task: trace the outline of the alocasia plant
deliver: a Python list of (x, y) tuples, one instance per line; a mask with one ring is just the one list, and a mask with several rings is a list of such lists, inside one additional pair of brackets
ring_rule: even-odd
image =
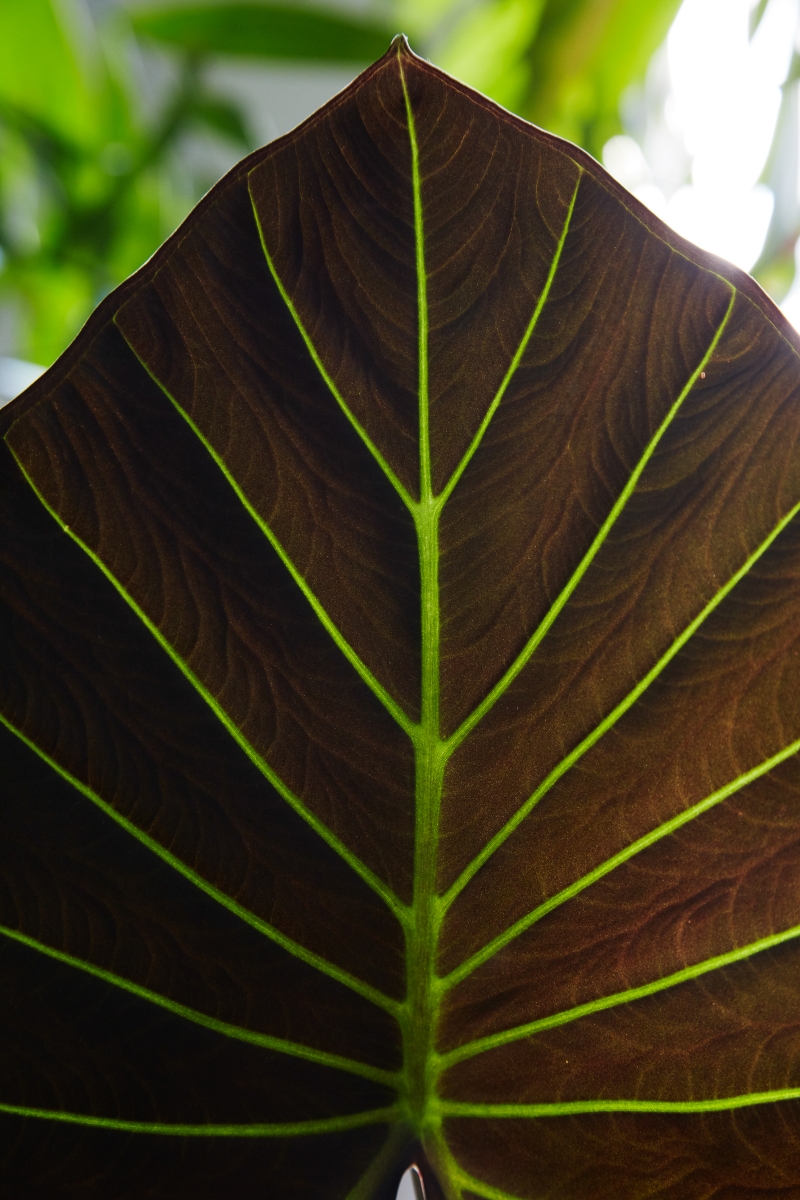
[(4, 413), (2, 692), (2, 1176), (8, 1197), (391, 1197), (404, 1168), (418, 1161), (430, 1194), (457, 1198), (738, 1197), (800, 1195), (800, 380), (797, 337), (752, 280), (681, 241), (574, 147), (526, 124), (438, 72), (401, 42), (301, 129), (250, 157), (217, 187), (145, 269), (108, 297), (63, 359)]

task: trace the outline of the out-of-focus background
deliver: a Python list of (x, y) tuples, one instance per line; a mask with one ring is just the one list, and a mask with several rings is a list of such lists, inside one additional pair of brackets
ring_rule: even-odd
[(329, 0), (326, 7), (290, 0), (270, 4), (251, 0), (0, 0), (0, 402), (18, 393), (68, 345), (99, 300), (152, 254), (211, 185), (245, 153), (296, 126), (384, 51), (393, 33), (405, 31), (415, 51), (524, 117), (580, 144), (679, 233), (752, 273), (800, 328), (800, 274), (795, 267), (800, 223), (800, 0), (354, 0)]

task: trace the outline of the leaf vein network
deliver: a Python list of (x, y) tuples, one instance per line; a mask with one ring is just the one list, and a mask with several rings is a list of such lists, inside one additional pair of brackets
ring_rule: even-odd
[(373, 872), (302, 802), (251, 744), (240, 729), (163, 634), (97, 554), (65, 523), (36, 487), (22, 463), (17, 460), (21, 471), (32, 490), (48, 513), (102, 573), (184, 676), (252, 763), (296, 813), (344, 860), (402, 921), (405, 915), (405, 907), (383, 881)]
[(557, 1027), (610, 1008), (648, 997), (734, 964), (793, 940), (800, 938), (800, 924), (749, 944), (699, 962), (648, 983), (600, 998), (464, 1044), (440, 1057), (441, 1067), (446, 1069), (462, 1061), (551, 1028)]
[(116, 810), (94, 791), (70, 773), (0, 712), (0, 722), (44, 761), (63, 779), (169, 866), (216, 902), (285, 950), (305, 963), (361, 995), (378, 1006), (395, 1015), (400, 1006), (395, 1000), (311, 951), (256, 915), (210, 883), (165, 847)]
[[(546, 777), (529, 799), (490, 841), (462, 873), (441, 900), (445, 910), (469, 881), (507, 839), (557, 781), (615, 724), (659, 675), (702, 624), (749, 571), (800, 512), (799, 502), (782, 518), (765, 539), (673, 643), (651, 670), (593, 731), (584, 738)], [(515, 923), (449, 975), (442, 986), (453, 986), (537, 920), (639, 852), (763, 775), (800, 750), (800, 741), (794, 741), (702, 800), (632, 843), (588, 874)]]
[(270, 526), (253, 505), (229, 468), (223, 457), (206, 437), (189, 414), (156, 376), (150, 370), (146, 363), (138, 360), (186, 423), (221, 473), (242, 506), (272, 547), (333, 642), (399, 726), (411, 737), (416, 726), (376, 677), (337, 626)]
[(76, 956), (68, 954), (10, 927), (0, 925), (0, 935), (34, 950), (43, 955), (88, 974), (196, 1024), (227, 1037), (280, 1053), (344, 1071), (390, 1086), (396, 1086), (398, 1074), (286, 1039), (262, 1033), (228, 1022), (219, 1020)]
[(547, 634), (606, 541), (634, 491), (643, 472), (663, 437), (673, 422), (694, 385), (707, 366), (728, 323), (736, 297), (736, 290), (729, 286), (731, 293), (728, 308), (704, 355), (645, 448), (613, 506), (578, 565), (542, 620), (523, 648), (485, 698), (462, 723), (448, 739), (448, 748), (455, 749), (490, 710), (523, 669)]

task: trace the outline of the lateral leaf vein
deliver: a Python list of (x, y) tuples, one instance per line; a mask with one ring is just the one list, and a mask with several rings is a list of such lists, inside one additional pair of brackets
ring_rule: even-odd
[(282, 298), (299, 332), (318, 371), (339, 407), (407, 508), (413, 513), (415, 502), (372, 439), (349, 407), (323, 362), (301, 319), (299, 314), (280, 277), (268, 249), (253, 197), (251, 192), (250, 197), (263, 252), (270, 272)]
[(487, 1200), (520, 1200), (520, 1198), (479, 1180), (456, 1166), (453, 1172), (454, 1177), (461, 1187)]
[(559, 763), (552, 769), (531, 796), (490, 840), (466, 868), (443, 897), (443, 904), (446, 909), (469, 881), (516, 829), (543, 797), (555, 784), (625, 714), (686, 644), (733, 589), (747, 574), (783, 531), (800, 512), (800, 502), (790, 509), (764, 540), (673, 642), (651, 669), (596, 727)]
[(223, 907), (290, 953), (318, 971), (332, 978), (393, 1015), (400, 1009), (398, 1002), (309, 950), (260, 918), (210, 883), (157, 841), (117, 811), (90, 788), (70, 773), (4, 716), (0, 712), (0, 722), (52, 768), (57, 774), (94, 804), (129, 834), (134, 837), (169, 866)]
[(608, 1009), (654, 995), (707, 974), (742, 961), (764, 951), (800, 937), (800, 924), (749, 944), (694, 964), (643, 985), (603, 997), (519, 1026), (467, 1043), (440, 1057), (441, 1069), (446, 1069), (461, 1061), (550, 1029)]
[(702, 359), (652, 437), (629, 477), (623, 489), (577, 567), (539, 625), (518, 655), (484, 699), (451, 735), (447, 742), (448, 752), (452, 753), (490, 710), (519, 674), (530, 659), (567, 603), (608, 537), (634, 490), (645, 468), (697, 380), (712, 356), (727, 325), (736, 297), (736, 291), (731, 287), (732, 295), (725, 315)]
[(475, 1117), (487, 1119), (552, 1117), (602, 1112), (700, 1113), (724, 1111), (787, 1100), (800, 1099), (800, 1087), (795, 1087), (694, 1101), (676, 1101), (629, 1099), (607, 1099), (528, 1104), (476, 1104), (441, 1101), (439, 1106), (443, 1116), (458, 1117)]
[(189, 414), (154, 374), (150, 370), (146, 363), (140, 361), (143, 368), (153, 380), (186, 423), (213, 461), (245, 510), (272, 547), (316, 616), (336, 646), (392, 717), (408, 736), (413, 738), (416, 726), (364, 662), (336, 625), (306, 579), (297, 568), (267, 521), (263, 518), (250, 501), (244, 490), (233, 475), (224, 459), (205, 436)]
[(108, 1118), (4, 1103), (0, 1103), (0, 1113), (62, 1122), (76, 1125), (119, 1130), (126, 1132), (185, 1137), (255, 1137), (270, 1138), (304, 1136), (341, 1132), (370, 1125), (390, 1122), (396, 1118), (397, 1110), (393, 1107), (322, 1119), (280, 1123), (228, 1124), (211, 1123), (201, 1124), (171, 1124)]
[(57, 961), (90, 975), (166, 1010), (173, 1014), (227, 1037), (280, 1053), (353, 1074), (393, 1087), (397, 1085), (397, 1074), (283, 1038), (254, 1031), (210, 1016), (92, 963), (59, 950), (10, 927), (0, 925), (0, 934)]
[(551, 262), (546, 282), (527, 327), (502, 381), (480, 425), (467, 450), (438, 498), (440, 507), (445, 504), (478, 448), (495, 413), (501, 402), (526, 350), (550, 293), (570, 227), (581, 179), (583, 175), (583, 169), (579, 167), (577, 181), (568, 207), (564, 225)]
[(633, 857), (696, 818), (800, 752), (800, 739), (797, 739), (767, 759), (633, 842), (575, 882), (540, 905), (500, 934), (443, 979), (442, 987), (446, 989), (455, 985), (548, 913), (571, 899)]
[(251, 744), (222, 706), (178, 653), (160, 630), (133, 598), (99, 556), (70, 529), (36, 487), (22, 463), (17, 460), (23, 474), (32, 490), (48, 513), (102, 573), (199, 695), (247, 757), (287, 803), (351, 868), (399, 917), (404, 907), (390, 889), (302, 802)]

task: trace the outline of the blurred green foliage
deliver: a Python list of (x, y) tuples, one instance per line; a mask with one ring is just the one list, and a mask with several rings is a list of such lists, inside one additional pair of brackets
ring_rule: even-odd
[[(132, 26), (123, 13), (97, 28), (79, 0), (0, 0), (0, 315), (15, 322), (14, 354), (47, 365), (64, 349), (101, 297), (144, 262), (174, 229), (212, 180), (188, 177), (178, 152), (185, 136), (200, 127), (233, 145), (237, 157), (253, 147), (244, 116), (235, 105), (209, 92), (203, 81), (203, 51), (209, 44), (230, 52), (219, 32), (219, 7), (140, 15), (139, 33), (156, 35), (176, 47), (174, 79), (154, 108), (142, 102), (143, 82), (135, 75), (136, 51)], [(247, 45), (247, 20), (251, 21), (249, 53), (287, 60), (312, 59), (359, 64), (384, 52), (391, 34), (386, 26), (307, 10), (238, 5), (223, 15), (240, 19), (226, 22), (229, 34), (236, 27)], [(276, 37), (270, 42), (270, 17)]]
[(17, 352), (35, 361), (49, 363), (60, 353), (102, 295), (143, 262), (184, 215), (193, 200), (174, 173), (164, 170), (171, 149), (189, 125), (201, 123), (215, 127), (247, 148), (247, 136), (239, 113), (203, 91), (196, 64), (187, 57), (159, 112), (146, 121), (138, 104), (120, 29), (109, 29), (102, 40), (80, 6), (63, 0), (1, 0), (0, 17), (0, 303), (12, 308), (19, 326)]
[(429, 56), (442, 68), (529, 120), (580, 145), (599, 159), (605, 141), (620, 131), (619, 98), (630, 85), (644, 77), (650, 57), (663, 40), (681, 0), (489, 0), (481, 4), (447, 0), (398, 0), (401, 14), (412, 29), (423, 34), (429, 45)]
[[(191, 178), (181, 166), (180, 148), (190, 131), (203, 127), (241, 153), (252, 147), (244, 114), (208, 90), (203, 65), (215, 55), (245, 55), (251, 60), (352, 63), (355, 70), (380, 54), (397, 28), (407, 31), (416, 50), (510, 109), (576, 142), (599, 158), (605, 140), (620, 131), (619, 98), (630, 84), (642, 78), (680, 3), (676, 0), (388, 0), (370, 13), (259, 3), (160, 4), (117, 13), (101, 26), (94, 26), (81, 0), (0, 0), (0, 314), (11, 312), (18, 326), (14, 353), (44, 364), (54, 361), (103, 294), (138, 267), (177, 225), (210, 181)], [(160, 100), (142, 103), (143, 84), (135, 69), (140, 47), (158, 45), (174, 59), (172, 82)]]
[(382, 56), (395, 31), (386, 24), (369, 18), (352, 18), (338, 12), (280, 5), (227, 3), (134, 11), (131, 24), (136, 33), (189, 53), (236, 55), (286, 61), (368, 63)]
[[(770, 153), (761, 180), (772, 190), (774, 206), (761, 254), (752, 269), (752, 274), (777, 303), (781, 303), (794, 282), (796, 271), (796, 247), (800, 232), (800, 79), (800, 53), (795, 49), (787, 75), (782, 85), (782, 97)], [(768, 0), (761, 0), (751, 15), (751, 39), (766, 10)], [(795, 46), (800, 38), (800, 12), (798, 12)]]

